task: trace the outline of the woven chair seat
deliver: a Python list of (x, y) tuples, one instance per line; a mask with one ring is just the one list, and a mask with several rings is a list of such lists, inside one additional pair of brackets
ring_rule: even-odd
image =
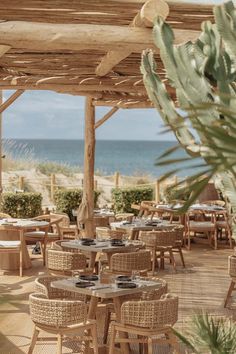
[(21, 241), (2, 241), (1, 239), (0, 244), (0, 249), (3, 248), (3, 249), (6, 248), (19, 248), (21, 243), (19, 242)]

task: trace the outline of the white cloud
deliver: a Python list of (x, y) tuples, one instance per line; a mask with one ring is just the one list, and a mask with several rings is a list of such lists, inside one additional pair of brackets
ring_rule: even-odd
[[(83, 139), (84, 117), (84, 104), (85, 100), (83, 97), (59, 94), (47, 91), (28, 91), (21, 96), (3, 113), (3, 136), (7, 138), (26, 138)], [(163, 128), (163, 124), (157, 112), (153, 109), (143, 109), (135, 110), (131, 109), (129, 110), (120, 110), (117, 112), (96, 131), (96, 135), (97, 139), (122, 140), (174, 140), (173, 134), (159, 135)], [(110, 108), (98, 107), (96, 110), (96, 120), (100, 119)], [(4, 92), (4, 99), (9, 97), (12, 91)]]

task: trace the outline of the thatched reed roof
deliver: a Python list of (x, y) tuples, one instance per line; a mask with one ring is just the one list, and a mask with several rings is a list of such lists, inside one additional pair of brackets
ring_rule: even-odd
[[(152, 38), (152, 16), (158, 12), (167, 17), (167, 21), (175, 29), (177, 44), (195, 37), (196, 39), (202, 20), (212, 20), (212, 6), (177, 2), (173, 1), (166, 3), (162, 0), (149, 0), (144, 7), (145, 1), (136, 0), (11, 0), (0, 0), (0, 89), (47, 90), (95, 97), (97, 105), (124, 105), (142, 107), (149, 106), (146, 93), (140, 72), (140, 60), (142, 49), (153, 47)], [(164, 77), (164, 70), (157, 52), (156, 56), (160, 74)]]

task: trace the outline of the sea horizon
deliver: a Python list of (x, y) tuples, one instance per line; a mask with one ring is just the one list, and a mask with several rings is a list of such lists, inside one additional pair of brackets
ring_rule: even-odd
[[(109, 175), (113, 174), (117, 171), (124, 175), (134, 175), (139, 176), (148, 175), (151, 177), (160, 177), (171, 169), (178, 167), (175, 163), (170, 166), (155, 166), (157, 160), (164, 152), (177, 144), (177, 142), (172, 140), (123, 140), (97, 139), (95, 153), (95, 170), (103, 175)], [(3, 138), (3, 153), (7, 156), (11, 157), (15, 159), (28, 160), (39, 162), (46, 162), (50, 161), (66, 165), (72, 167), (79, 167), (82, 171), (84, 156), (84, 139), (58, 139), (60, 138), (44, 139), (39, 138), (23, 139), (20, 138), (14, 139)], [(176, 174), (183, 177), (189, 175), (188, 169), (186, 163), (181, 166), (181, 170)], [(179, 159), (186, 156), (185, 150), (181, 149), (175, 153), (174, 157)]]

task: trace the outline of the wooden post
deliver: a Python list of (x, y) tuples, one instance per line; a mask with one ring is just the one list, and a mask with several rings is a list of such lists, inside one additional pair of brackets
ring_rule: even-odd
[(176, 174), (174, 177), (174, 185), (176, 186), (178, 183), (178, 176)]
[(94, 172), (95, 150), (95, 108), (92, 103), (92, 98), (87, 96), (86, 100), (85, 113), (85, 120), (84, 145), (85, 143), (84, 150), (84, 173), (83, 196), (83, 202), (87, 201), (88, 205), (88, 218), (85, 222), (84, 227), (84, 232), (86, 237), (94, 237), (94, 223), (93, 219), (94, 209)]
[(18, 188), (21, 190), (24, 190), (24, 177), (23, 176), (19, 176)]
[(51, 194), (50, 192), (51, 196), (51, 201), (54, 201), (54, 196), (56, 183), (56, 179), (55, 174), (51, 174), (51, 181), (50, 188)]
[(157, 178), (155, 185), (155, 200), (157, 203), (160, 202), (160, 183), (158, 179)]
[(119, 172), (115, 172), (114, 176), (114, 180), (115, 188), (118, 188), (119, 187), (120, 173)]
[[(2, 193), (2, 113), (0, 113), (0, 199), (1, 201)], [(0, 90), (0, 105), (2, 104), (3, 98), (3, 92), (4, 91)]]

